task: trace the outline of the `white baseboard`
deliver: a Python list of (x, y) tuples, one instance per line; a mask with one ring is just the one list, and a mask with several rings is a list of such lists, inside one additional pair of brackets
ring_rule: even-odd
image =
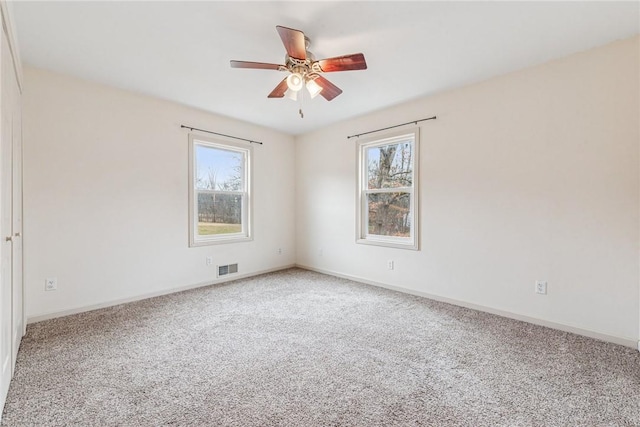
[(51, 319), (95, 310), (114, 306), (126, 303), (138, 301), (150, 298), (179, 292), (202, 287), (209, 286), (232, 281), (260, 275), (273, 272), (287, 269), (295, 267), (294, 263), (289, 265), (243, 274), (235, 274), (230, 277), (221, 278), (214, 281), (210, 281), (194, 284), (137, 295), (133, 297), (125, 298), (87, 306), (79, 307), (67, 310), (59, 311), (33, 316), (27, 317), (27, 324), (29, 324)]
[(296, 267), (325, 274), (350, 280), (357, 282), (426, 298), (455, 305), (505, 317), (547, 327), (554, 329), (625, 346), (640, 350), (640, 341), (611, 335), (564, 324), (531, 317), (475, 304), (463, 301), (396, 286), (370, 280), (360, 277), (317, 268), (299, 264), (296, 264)]

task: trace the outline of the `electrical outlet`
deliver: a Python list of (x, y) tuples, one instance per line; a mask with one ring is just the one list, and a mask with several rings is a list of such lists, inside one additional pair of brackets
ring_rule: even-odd
[(282, 256), (283, 250), (282, 248), (278, 248), (277, 252), (280, 256), (281, 254)]
[(52, 291), (57, 290), (57, 278), (46, 278), (45, 283), (45, 291)]
[(546, 295), (547, 293), (547, 282), (545, 281), (536, 281), (535, 286), (535, 292), (538, 294)]
[(324, 249), (320, 248), (318, 250), (318, 256), (321, 257), (323, 256), (323, 250)]
[(387, 263), (387, 269), (390, 270), (394, 270), (394, 261), (392, 260), (388, 260)]
[(210, 256), (206, 257), (206, 258), (205, 262), (207, 266), (211, 266), (213, 262), (213, 258)]

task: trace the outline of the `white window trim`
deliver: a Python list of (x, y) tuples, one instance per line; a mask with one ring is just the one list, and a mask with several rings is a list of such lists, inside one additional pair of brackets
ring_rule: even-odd
[[(253, 240), (252, 225), (252, 196), (251, 192), (252, 184), (252, 147), (221, 138), (212, 139), (189, 133), (189, 232), (189, 246), (194, 247), (230, 243), (249, 241)], [(202, 237), (196, 235), (198, 221), (197, 218), (198, 212), (196, 204), (196, 193), (227, 194), (236, 194), (245, 195), (244, 191), (195, 190), (196, 172), (196, 144), (224, 150), (241, 152), (245, 155), (246, 161), (243, 179), (246, 190), (246, 199), (243, 204), (242, 221), (243, 232)]]
[[(362, 139), (356, 145), (357, 172), (356, 207), (356, 243), (412, 250), (419, 250), (419, 224), (420, 220), (419, 213), (419, 166), (420, 162), (419, 147), (419, 127), (414, 129), (387, 133), (379, 136)], [(412, 151), (413, 168), (412, 179), (413, 187), (406, 187), (370, 190), (366, 188), (366, 176), (367, 172), (366, 155), (366, 149), (371, 147), (388, 145), (406, 140), (408, 136), (413, 138)], [(412, 222), (410, 237), (399, 237), (372, 235), (368, 234), (368, 211), (366, 195), (372, 193), (380, 193), (382, 192), (409, 192), (411, 201), (410, 206)]]

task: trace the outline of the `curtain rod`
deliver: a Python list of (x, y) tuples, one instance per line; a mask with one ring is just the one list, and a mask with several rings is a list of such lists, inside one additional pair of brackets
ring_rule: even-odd
[(392, 126), (379, 129), (359, 134), (352, 135), (347, 137), (349, 139), (355, 137), (360, 137), (360, 136), (369, 134), (377, 132), (394, 128), (402, 126), (409, 124), (416, 124), (423, 121), (430, 120), (435, 120), (437, 116), (433, 116), (433, 117), (426, 118), (412, 121)]
[(183, 125), (181, 125), (181, 129), (182, 128), (204, 132), (216, 135), (230, 138), (245, 141), (251, 143), (253, 143), (263, 145), (263, 143), (261, 142), (247, 139), (229, 135), (224, 134), (211, 131), (192, 127)]

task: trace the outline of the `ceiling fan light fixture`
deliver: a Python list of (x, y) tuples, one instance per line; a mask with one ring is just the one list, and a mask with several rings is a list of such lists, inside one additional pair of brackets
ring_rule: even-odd
[(317, 84), (314, 79), (311, 79), (307, 81), (306, 86), (307, 90), (309, 93), (312, 99), (316, 97), (322, 91), (322, 87)]
[(301, 74), (297, 73), (293, 73), (287, 77), (287, 85), (290, 90), (293, 91), (297, 92), (298, 91), (302, 88), (303, 84), (303, 78)]
[(294, 101), (297, 101), (297, 96), (298, 92), (290, 89), (287, 89), (284, 95), (288, 98)]
[(278, 25), (276, 29), (286, 50), (284, 64), (277, 64), (258, 62), (231, 60), (230, 64), (232, 68), (259, 69), (282, 71), (289, 73), (266, 97), (271, 98), (284, 98), (286, 93), (288, 98), (295, 99), (299, 97), (306, 97), (305, 93), (297, 94), (305, 86), (311, 99), (319, 94), (329, 102), (342, 93), (342, 90), (321, 75), (322, 73), (368, 69), (363, 53), (358, 53), (316, 60), (315, 56), (309, 51), (310, 40), (302, 31)]

